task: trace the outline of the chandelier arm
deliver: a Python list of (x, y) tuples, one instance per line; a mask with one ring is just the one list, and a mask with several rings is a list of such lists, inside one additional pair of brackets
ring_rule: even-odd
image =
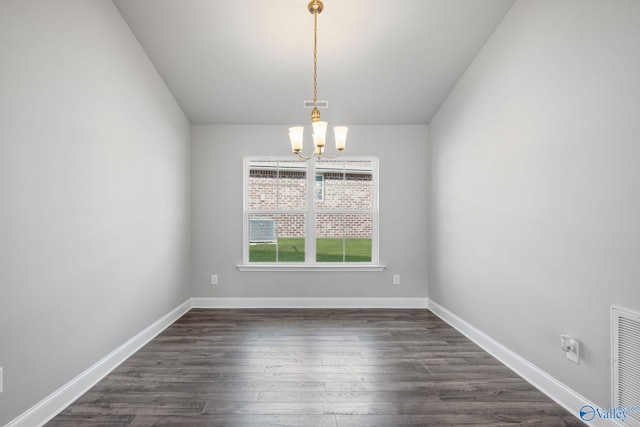
[(314, 157), (316, 155), (315, 151), (309, 156), (308, 157), (303, 155), (299, 152), (294, 152), (297, 158), (303, 161), (307, 161)]
[(303, 161), (307, 161), (315, 157), (319, 160), (323, 158), (330, 159), (334, 159), (338, 157), (342, 154), (344, 150), (338, 150), (335, 155), (329, 155), (323, 150), (318, 152), (316, 148), (309, 156), (305, 156), (299, 151), (294, 151), (293, 154), (299, 159)]
[(342, 154), (343, 151), (341, 150), (334, 155), (328, 155), (323, 152), (318, 158), (318, 159), (323, 158), (330, 159), (334, 159), (338, 157)]

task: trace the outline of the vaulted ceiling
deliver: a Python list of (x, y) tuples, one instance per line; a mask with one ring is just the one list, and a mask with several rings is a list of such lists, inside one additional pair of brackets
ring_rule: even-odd
[[(304, 124), (309, 122), (310, 110), (303, 108), (303, 101), (313, 98), (313, 16), (308, 12), (306, 0), (113, 0), (117, 7), (191, 122), (195, 124)], [(334, 124), (421, 124), (427, 123), (514, 2), (510, 0), (324, 0), (325, 8), (318, 18), (318, 100), (329, 100), (329, 108), (322, 111), (322, 118)]]

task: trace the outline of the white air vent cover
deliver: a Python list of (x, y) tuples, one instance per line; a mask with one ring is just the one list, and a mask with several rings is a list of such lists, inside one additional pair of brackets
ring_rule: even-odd
[[(324, 109), (328, 108), (328, 100), (318, 100), (317, 103), (317, 108), (320, 109)], [(314, 104), (313, 100), (305, 100), (303, 103), (303, 108), (313, 108)]]
[[(634, 408), (640, 408), (640, 314), (612, 307), (613, 367), (613, 407)], [(629, 426), (640, 427), (640, 412), (636, 409), (628, 413), (625, 424)]]

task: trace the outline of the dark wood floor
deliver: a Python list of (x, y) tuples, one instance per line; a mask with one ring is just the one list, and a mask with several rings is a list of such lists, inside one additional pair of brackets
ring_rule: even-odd
[(193, 309), (128, 360), (50, 422), (49, 426), (104, 425), (138, 426), (161, 425), (190, 426), (359, 426), (448, 425), (490, 425), (535, 424), (547, 426), (580, 426), (581, 422), (427, 310), (284, 310), (280, 309), (242, 310)]

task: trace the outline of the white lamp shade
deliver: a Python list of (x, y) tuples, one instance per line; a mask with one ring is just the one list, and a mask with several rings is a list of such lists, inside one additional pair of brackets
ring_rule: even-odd
[(336, 150), (341, 151), (345, 149), (346, 145), (346, 140), (348, 129), (348, 127), (342, 126), (338, 126), (334, 128), (335, 142)]
[(297, 152), (302, 151), (303, 147), (303, 136), (304, 126), (299, 126), (297, 127), (289, 127), (289, 135), (293, 152)]
[(319, 121), (315, 122), (312, 122), (313, 129), (313, 133), (320, 136), (325, 137), (326, 137), (326, 131), (328, 123), (325, 121)]

